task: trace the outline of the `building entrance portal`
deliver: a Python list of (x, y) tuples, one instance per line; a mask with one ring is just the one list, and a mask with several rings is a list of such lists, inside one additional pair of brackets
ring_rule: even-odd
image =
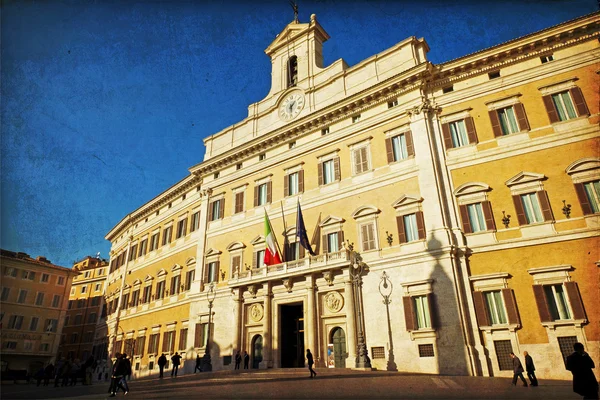
[(332, 330), (331, 336), (331, 340), (333, 344), (334, 362), (335, 368), (346, 368), (346, 359), (347, 355), (346, 350), (346, 341), (345, 334), (342, 328), (337, 327)]
[(302, 304), (296, 304), (292, 305), (280, 305), (281, 325), (281, 338), (280, 342), (281, 366), (283, 368), (299, 368), (304, 367), (305, 363), (304, 348), (304, 329), (303, 308)]
[(263, 357), (262, 353), (263, 349), (263, 339), (261, 335), (257, 335), (253, 338), (252, 343), (252, 368), (254, 369), (258, 369), (259, 367), (260, 362), (262, 362)]

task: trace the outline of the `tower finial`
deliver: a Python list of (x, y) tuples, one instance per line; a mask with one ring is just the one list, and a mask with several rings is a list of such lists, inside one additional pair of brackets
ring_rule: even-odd
[(298, 6), (296, 2), (296, 0), (290, 0), (289, 3), (292, 8), (294, 12), (294, 22), (297, 23), (299, 22), (298, 17)]

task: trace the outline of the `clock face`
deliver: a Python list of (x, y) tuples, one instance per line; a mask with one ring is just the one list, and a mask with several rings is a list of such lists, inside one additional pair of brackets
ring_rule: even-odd
[(279, 107), (279, 114), (280, 118), (284, 121), (288, 121), (296, 117), (302, 110), (305, 102), (303, 94), (299, 93), (291, 93), (282, 101)]

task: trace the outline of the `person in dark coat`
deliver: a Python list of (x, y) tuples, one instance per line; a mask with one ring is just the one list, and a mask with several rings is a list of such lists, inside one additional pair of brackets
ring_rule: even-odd
[(200, 372), (202, 372), (201, 365), (202, 364), (202, 360), (199, 355), (197, 355), (195, 369), (194, 368), (194, 373), (196, 373), (197, 369)]
[(129, 391), (129, 387), (126, 380), (130, 379), (132, 373), (131, 360), (132, 359), (128, 358), (126, 353), (122, 353), (122, 359), (125, 363), (125, 373), (121, 380), (121, 384), (125, 389), (126, 393), (127, 392)]
[(510, 357), (512, 358), (513, 366), (513, 374), (512, 385), (516, 385), (517, 382), (517, 378), (520, 378), (523, 383), (524, 388), (525, 387), (529, 386), (528, 385), (523, 375), (524, 370), (521, 363), (519, 359), (514, 353), (510, 353)]
[(164, 368), (167, 362), (167, 359), (164, 353), (159, 357), (158, 361), (159, 371), (159, 378), (163, 378)]
[(36, 380), (37, 382), (37, 386), (40, 386), (42, 381), (44, 377), (45, 370), (43, 366), (41, 366), (37, 371), (35, 375)]
[(235, 368), (233, 369), (240, 369), (240, 365), (242, 358), (239, 350), (238, 350), (235, 356)]
[(122, 378), (127, 374), (128, 370), (127, 363), (123, 357), (123, 356), (119, 354), (117, 359), (114, 364), (111, 379), (111, 384), (110, 391), (111, 393), (109, 397), (116, 397), (116, 392), (120, 387), (126, 395), (128, 391), (122, 384)]
[(171, 357), (172, 365), (172, 369), (171, 376), (177, 376), (178, 369), (180, 364), (181, 356), (180, 356), (177, 351), (174, 356)]
[(578, 342), (573, 345), (574, 351), (575, 352), (567, 357), (566, 369), (572, 372), (573, 378), (573, 391), (581, 396), (585, 399), (598, 399), (598, 390), (599, 386), (595, 376), (592, 370), (595, 366), (594, 362), (588, 354), (584, 350), (584, 345)]
[(249, 362), (250, 358), (246, 350), (244, 353), (244, 369), (248, 369)]
[(526, 366), (525, 367), (527, 374), (528, 377), (532, 386), (538, 386), (538, 382), (536, 377), (535, 374), (535, 368), (534, 363), (532, 357), (528, 354), (527, 350), (523, 352)]
[(55, 370), (54, 365), (51, 363), (47, 365), (45, 369), (44, 380), (44, 386), (48, 386), (49, 382), (49, 380), (53, 378)]
[(308, 368), (310, 372), (310, 378), (316, 377), (317, 375), (317, 373), (313, 370), (312, 365), (313, 367), (314, 361), (313, 356), (309, 349), (306, 350), (306, 355), (308, 366)]

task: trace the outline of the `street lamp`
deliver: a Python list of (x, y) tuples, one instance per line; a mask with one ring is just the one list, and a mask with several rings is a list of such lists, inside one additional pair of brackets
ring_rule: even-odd
[(393, 288), (392, 283), (385, 271), (384, 271), (381, 277), (381, 280), (379, 286), (379, 291), (383, 298), (383, 302), (386, 307), (387, 316), (388, 332), (390, 346), (389, 349), (389, 356), (387, 366), (387, 371), (397, 371), (397, 366), (394, 359), (393, 346), (393, 341), (391, 329), (391, 325), (389, 307), (390, 302), (391, 304), (391, 299), (390, 299)]
[(210, 352), (210, 336), (211, 332), (212, 312), (212, 308), (216, 295), (215, 285), (214, 282), (211, 282), (206, 293), (209, 306), (209, 320), (208, 325), (207, 340), (205, 348), (205, 353), (202, 360), (203, 364), (202, 371), (212, 371), (212, 368)]
[(357, 316), (358, 324), (358, 342), (357, 346), (358, 350), (358, 355), (355, 362), (356, 368), (371, 368), (371, 364), (368, 355), (368, 350), (366, 346), (364, 323), (362, 311), (363, 306), (362, 291), (362, 275), (364, 271), (368, 270), (368, 266), (362, 261), (362, 258), (359, 253), (353, 250), (353, 245), (348, 242), (348, 248), (350, 256), (350, 264), (351, 262), (350, 273), (352, 278), (354, 302), (355, 304), (355, 312)]

